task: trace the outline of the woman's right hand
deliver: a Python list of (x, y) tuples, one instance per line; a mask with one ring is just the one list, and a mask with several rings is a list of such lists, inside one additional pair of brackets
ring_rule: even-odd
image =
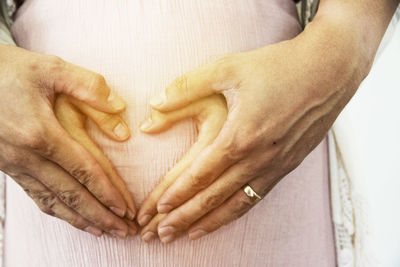
[[(0, 169), (13, 178), (37, 204), (42, 211), (60, 218), (80, 229), (93, 233), (99, 233), (96, 228), (122, 238), (127, 236), (129, 228), (122, 218), (127, 214), (127, 204), (124, 198), (92, 155), (69, 136), (56, 119), (53, 109), (56, 94), (60, 93), (71, 96), (87, 104), (95, 110), (115, 114), (122, 112), (125, 108), (125, 102), (109, 89), (103, 77), (95, 73), (64, 61), (56, 57), (30, 52), (20, 48), (0, 44), (0, 98), (2, 102), (0, 106)], [(115, 133), (123, 135), (129, 130), (119, 127)], [(87, 226), (87, 220), (94, 226)]]
[[(226, 101), (224, 96), (220, 94), (215, 94), (196, 101), (180, 109), (169, 112), (160, 112), (154, 109), (150, 118), (141, 124), (141, 131), (149, 134), (153, 134), (168, 130), (175, 123), (185, 119), (192, 118), (196, 123), (198, 134), (197, 140), (181, 160), (177, 163), (173, 167), (153, 190), (143, 203), (138, 213), (137, 219), (139, 223), (143, 228), (141, 231), (141, 237), (143, 241), (148, 242), (159, 235), (157, 228), (159, 223), (167, 214), (159, 214), (157, 210), (157, 202), (162, 195), (192, 163), (207, 146), (211, 144), (219, 133), (227, 118), (228, 111)], [(171, 240), (161, 240), (166, 243)]]

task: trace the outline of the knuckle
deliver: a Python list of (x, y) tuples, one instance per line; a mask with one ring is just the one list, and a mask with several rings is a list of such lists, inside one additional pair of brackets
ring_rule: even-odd
[(169, 96), (173, 96), (178, 95), (183, 96), (187, 96), (188, 89), (189, 85), (188, 84), (188, 79), (189, 81), (187, 74), (184, 74), (174, 80), (166, 89), (166, 95)]
[(236, 208), (234, 212), (233, 211), (234, 217), (236, 219), (241, 217), (242, 216), (255, 205), (255, 201), (249, 198), (243, 198), (238, 201), (235, 206), (236, 206)]
[(54, 151), (54, 147), (46, 138), (48, 132), (47, 130), (46, 132), (45, 127), (40, 126), (35, 129), (30, 131), (30, 134), (28, 135), (25, 134), (21, 136), (20, 143), (21, 141), (22, 145), (36, 152), (37, 152), (46, 157), (52, 156)]
[(71, 175), (77, 179), (80, 183), (84, 185), (88, 188), (91, 188), (95, 181), (95, 179), (92, 171), (89, 169), (88, 168), (76, 167), (71, 171)]
[(227, 223), (225, 222), (219, 218), (210, 218), (208, 223), (208, 227), (207, 228), (212, 231), (213, 231), (221, 227)]
[(44, 213), (50, 216), (55, 216), (55, 213), (53, 212), (54, 211), (44, 206), (42, 206), (38, 205), (39, 209)]
[(80, 192), (76, 191), (68, 190), (69, 191), (64, 191), (60, 192), (58, 196), (61, 201), (74, 210), (76, 210), (82, 207), (82, 195)]
[(118, 115), (116, 115), (105, 113), (99, 113), (101, 114), (97, 119), (99, 125), (106, 125), (113, 126), (117, 124), (120, 121)]
[(27, 193), (27, 195), (31, 197), (35, 202), (41, 211), (46, 214), (51, 216), (55, 216), (54, 207), (55, 206), (57, 201), (57, 197), (52, 193), (49, 191), (42, 191), (34, 190), (30, 188), (26, 188), (22, 189)]
[(176, 79), (175, 79), (174, 83), (173, 83), (175, 87), (183, 91), (184, 91), (188, 89), (188, 78), (187, 74), (184, 74), (182, 75)]
[(66, 221), (74, 227), (83, 230), (88, 224), (85, 219), (77, 215), (75, 215), (73, 216)]
[(106, 230), (113, 229), (114, 227), (116, 218), (112, 216), (101, 216), (103, 217), (98, 216), (101, 218), (96, 221), (96, 225), (100, 227), (101, 228), (105, 228)]
[[(7, 162), (4, 163), (4, 168), (0, 168), (3, 170), (7, 170), (8, 172), (9, 167), (14, 166), (12, 167), (19, 166), (24, 166), (24, 165), (26, 162), (26, 157), (22, 156), (24, 155), (20, 153), (9, 153), (7, 157)], [(13, 177), (17, 175), (17, 173), (13, 174), (15, 175), (10, 175), (13, 176)]]
[(47, 208), (52, 211), (56, 203), (57, 199), (55, 195), (48, 191), (43, 191), (35, 193), (35, 197), (37, 200), (41, 205), (42, 206)]
[(204, 178), (207, 177), (211, 177), (211, 173), (210, 175), (199, 175), (192, 172), (190, 172), (189, 175), (189, 179), (191, 188), (202, 189), (206, 188), (208, 185), (209, 184), (208, 179)]
[(178, 212), (179, 217), (178, 215), (176, 218), (177, 222), (177, 226), (183, 230), (190, 226), (193, 222), (193, 218), (192, 218), (186, 214), (185, 214), (182, 212)]
[(101, 75), (97, 73), (94, 73), (92, 79), (92, 84), (91, 82), (92, 86), (90, 87), (95, 88), (101, 88), (105, 86), (106, 85), (106, 81), (104, 77), (104, 76)]
[(211, 194), (213, 195), (208, 195), (201, 198), (200, 204), (202, 209), (207, 210), (213, 209), (219, 206), (223, 201), (224, 200), (222, 195), (218, 194)]
[(65, 61), (59, 57), (54, 55), (47, 55), (47, 60), (49, 67), (49, 71), (51, 72), (55, 72), (59, 71), (64, 67), (65, 63)]

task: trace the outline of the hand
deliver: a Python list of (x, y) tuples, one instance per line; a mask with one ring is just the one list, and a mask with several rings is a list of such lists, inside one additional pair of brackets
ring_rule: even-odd
[(157, 111), (153, 111), (150, 118), (141, 124), (140, 130), (146, 133), (156, 133), (167, 130), (176, 122), (188, 118), (194, 118), (199, 132), (197, 141), (192, 146), (186, 155), (167, 173), (165, 177), (144, 202), (141, 207), (138, 214), (138, 220), (140, 225), (145, 226), (140, 233), (143, 241), (148, 242), (157, 236), (157, 227), (158, 223), (166, 214), (157, 214), (157, 202), (160, 197), (165, 191), (182, 173), (186, 169), (187, 169), (204, 148), (213, 142), (221, 129), (227, 117), (227, 109), (225, 100), (222, 95), (214, 95), (209, 97), (204, 98), (175, 111), (163, 113)]
[[(88, 118), (92, 119), (97, 125), (107, 136), (116, 141), (126, 141), (129, 137), (129, 128), (119, 115), (102, 112), (93, 108), (81, 101), (66, 95), (58, 95), (54, 107), (55, 114), (60, 124), (72, 138), (86, 149), (100, 165), (105, 173), (109, 178), (111, 182), (120, 193), (124, 199), (127, 205), (127, 210), (124, 221), (129, 225), (129, 234), (134, 236), (137, 232), (136, 224), (132, 221), (136, 212), (136, 208), (131, 194), (128, 190), (124, 182), (114, 167), (111, 162), (89, 136), (85, 128), (87, 119)], [(101, 233), (101, 229), (97, 229), (97, 233)], [(89, 226), (94, 226), (87, 222)]]
[[(151, 100), (152, 107), (160, 112), (172, 112), (180, 109), (201, 98), (220, 93), (225, 94), (229, 110), (227, 120), (215, 140), (196, 156), (192, 164), (165, 186), (161, 186), (163, 192), (156, 194), (158, 214), (166, 214), (158, 224), (158, 234), (163, 242), (170, 242), (180, 233), (187, 231), (192, 239), (201, 237), (238, 218), (245, 213), (259, 201), (249, 197), (243, 192), (243, 187), (248, 184), (263, 197), (288, 173), (301, 163), (304, 158), (320, 143), (335, 119), (357, 89), (365, 74), (361, 70), (356, 52), (352, 46), (339, 48), (330, 54), (325, 51), (332, 40), (307, 31), (297, 38), (252, 51), (227, 56), (191, 72), (185, 74), (174, 81), (163, 94)], [(142, 212), (143, 206), (139, 212), (139, 222), (143, 219), (142, 214), (154, 214), (152, 208)], [(347, 54), (353, 51), (352, 58), (338, 57), (335, 53)], [(328, 27), (323, 31), (331, 34), (336, 30)]]
[[(125, 102), (109, 89), (102, 76), (66, 62), (56, 57), (34, 53), (12, 46), (0, 45), (0, 97), (2, 101), (0, 108), (0, 169), (12, 177), (36, 203), (42, 211), (60, 218), (80, 229), (99, 235), (101, 230), (122, 238), (128, 234), (128, 225), (119, 217), (124, 217), (128, 207), (123, 197), (104, 172), (93, 156), (69, 136), (57, 121), (53, 111), (53, 105), (56, 94), (61, 93), (72, 96), (86, 103), (96, 110), (115, 114), (125, 110)], [(124, 128), (119, 128), (117, 133), (121, 133)]]

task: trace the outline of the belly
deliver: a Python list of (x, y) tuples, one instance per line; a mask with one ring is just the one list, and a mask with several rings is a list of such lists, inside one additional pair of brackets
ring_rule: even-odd
[(196, 132), (191, 121), (183, 122), (164, 133), (152, 136), (140, 133), (137, 126), (150, 112), (148, 101), (151, 96), (160, 92), (177, 76), (225, 54), (253, 49), (275, 42), (294, 37), (299, 31), (298, 23), (294, 15), (294, 6), (288, 0), (283, 6), (288, 8), (275, 13), (277, 0), (271, 1), (190, 1), (186, 0), (172, 1), (101, 1), (97, 0), (79, 1), (69, 1), (37, 0), (26, 2), (20, 11), (12, 30), (18, 45), (27, 49), (59, 56), (66, 60), (97, 72), (104, 75), (110, 87), (117, 91), (129, 104), (124, 116), (132, 131), (132, 137), (128, 142), (122, 143), (112, 142), (101, 134), (93, 124), (89, 123), (89, 132), (112, 161), (123, 178), (139, 204), (172, 165), (178, 161), (196, 138)]
[[(66, 60), (104, 75), (110, 87), (118, 92), (129, 104), (124, 116), (132, 131), (132, 139), (123, 143), (112, 142), (101, 134), (93, 124), (89, 122), (89, 130), (92, 136), (110, 158), (134, 195), (135, 200), (139, 204), (163, 176), (181, 157), (197, 137), (192, 121), (183, 122), (164, 133), (152, 136), (138, 132), (138, 124), (151, 113), (148, 103), (150, 97), (160, 92), (176, 77), (225, 54), (249, 50), (294, 37), (300, 31), (293, 2), (289, 0), (121, 0), (114, 1), (106, 0), (28, 0), (18, 12), (12, 31), (18, 45), (27, 49), (59, 56)], [(40, 212), (19, 187), (9, 180), (7, 184), (6, 251), (6, 266), (81, 266), (84, 261), (87, 266), (334, 266), (334, 250), (329, 208), (329, 200), (326, 144), (322, 144), (297, 169), (280, 182), (268, 196), (246, 215), (218, 231), (192, 243), (184, 237), (165, 247), (158, 242), (145, 244), (136, 239), (121, 241), (106, 237), (96, 239)], [(21, 258), (20, 251), (26, 252)]]

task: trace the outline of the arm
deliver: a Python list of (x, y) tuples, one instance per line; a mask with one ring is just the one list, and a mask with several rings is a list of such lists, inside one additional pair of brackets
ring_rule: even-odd
[[(156, 204), (158, 212), (166, 215), (158, 225), (158, 233), (162, 241), (169, 242), (180, 232), (187, 231), (190, 237), (195, 239), (213, 231), (243, 215), (260, 200), (248, 197), (242, 190), (247, 183), (260, 195), (264, 196), (288, 173), (300, 164), (305, 157), (319, 144), (343, 108), (354, 94), (362, 81), (368, 74), (381, 39), (399, 1), (391, 0), (323, 0), (315, 18), (300, 35), (293, 39), (248, 52), (230, 55), (181, 76), (170, 85), (163, 94), (152, 99), (151, 104), (154, 109), (164, 112), (178, 109), (203, 97), (218, 93), (234, 92), (226, 95), (229, 110), (227, 120), (214, 142), (202, 151), (196, 159), (165, 191)], [(152, 214), (154, 208), (142, 207), (137, 218), (141, 224), (146, 224), (145, 215)]]

